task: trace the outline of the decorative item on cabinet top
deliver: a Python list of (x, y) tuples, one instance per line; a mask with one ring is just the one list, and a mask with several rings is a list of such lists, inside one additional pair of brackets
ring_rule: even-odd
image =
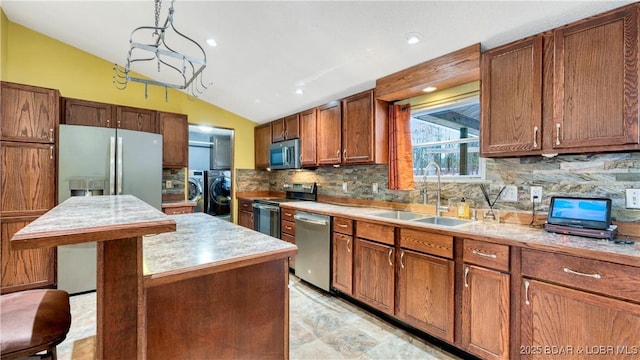
[[(125, 90), (129, 81), (139, 82), (145, 84), (145, 99), (148, 95), (148, 85), (160, 86), (165, 88), (165, 100), (168, 101), (168, 88), (187, 90), (187, 94), (191, 97), (196, 98), (205, 91), (212, 83), (204, 84), (202, 73), (206, 66), (206, 54), (202, 47), (194, 40), (178, 31), (173, 24), (174, 16), (173, 0), (171, 2), (167, 17), (163, 25), (159, 24), (162, 0), (154, 0), (155, 26), (142, 26), (133, 30), (130, 35), (130, 46), (125, 67), (115, 64), (114, 69), (113, 82), (118, 89)], [(161, 69), (172, 70), (160, 77), (164, 80), (154, 80), (135, 77), (130, 74), (134, 63), (143, 64), (136, 71), (142, 74), (144, 69), (150, 69), (144, 65), (155, 60), (158, 74)], [(184, 54), (173, 49), (189, 49), (190, 53)], [(144, 42), (137, 42), (134, 38), (139, 39)]]

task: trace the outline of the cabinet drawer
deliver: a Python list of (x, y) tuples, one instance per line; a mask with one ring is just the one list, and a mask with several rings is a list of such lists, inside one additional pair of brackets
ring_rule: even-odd
[(172, 214), (181, 214), (192, 213), (193, 211), (193, 207), (191, 206), (181, 206), (179, 207), (167, 207), (163, 209), (165, 214), (169, 215)]
[(252, 206), (253, 200), (245, 199), (238, 199), (239, 209), (241, 211), (253, 212), (253, 210)]
[(295, 211), (294, 209), (282, 208), (281, 206), (281, 218), (283, 221), (287, 220), (285, 221), (295, 222), (295, 217), (294, 219)]
[(417, 230), (401, 228), (400, 231), (400, 246), (404, 248), (451, 259), (453, 258), (453, 237), (451, 236), (436, 234)]
[(295, 222), (288, 221), (284, 220), (282, 220), (281, 223), (281, 233), (286, 234), (295, 235)]
[(498, 270), (500, 271), (509, 272), (509, 246), (467, 239), (465, 238), (463, 248), (463, 258), (464, 262)]
[(534, 278), (610, 296), (640, 302), (640, 268), (601, 261), (528, 249), (522, 249), (522, 275)]
[(357, 237), (375, 241), (390, 245), (394, 245), (394, 227), (389, 225), (385, 225), (366, 222), (360, 221), (356, 221), (356, 233)]
[(349, 235), (353, 235), (353, 220), (345, 218), (339, 217), (334, 217), (333, 220), (333, 231)]

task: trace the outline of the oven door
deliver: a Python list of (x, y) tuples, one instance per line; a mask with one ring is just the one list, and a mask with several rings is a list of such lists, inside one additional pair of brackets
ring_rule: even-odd
[(256, 202), (252, 204), (254, 211), (254, 230), (271, 236), (280, 239), (280, 206)]

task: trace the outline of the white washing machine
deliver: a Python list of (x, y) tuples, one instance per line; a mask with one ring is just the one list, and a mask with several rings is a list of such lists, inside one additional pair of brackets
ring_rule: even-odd
[(188, 197), (190, 201), (196, 202), (196, 206), (194, 209), (195, 212), (204, 212), (203, 198), (206, 193), (203, 193), (204, 187), (204, 183), (205, 171), (201, 170), (188, 170)]

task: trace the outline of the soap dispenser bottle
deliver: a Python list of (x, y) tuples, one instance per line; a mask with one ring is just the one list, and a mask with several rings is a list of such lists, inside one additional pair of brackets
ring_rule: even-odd
[(470, 219), (470, 208), (468, 203), (466, 202), (464, 197), (463, 197), (458, 204), (457, 208), (457, 212), (458, 218), (465, 219)]

